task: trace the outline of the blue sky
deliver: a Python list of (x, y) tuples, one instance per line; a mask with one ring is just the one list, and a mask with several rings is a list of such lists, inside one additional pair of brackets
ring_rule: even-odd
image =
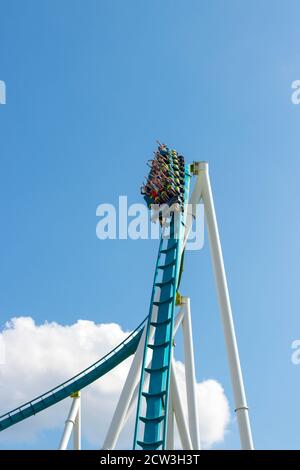
[[(300, 2), (271, 0), (258, 1), (136, 0), (80, 0), (10, 1), (2, 0), (0, 4), (0, 79), (7, 83), (7, 104), (0, 107), (0, 208), (2, 221), (0, 235), (0, 310), (1, 326), (13, 316), (31, 315), (37, 322), (52, 321), (69, 324), (80, 318), (103, 322), (115, 321), (130, 330), (147, 314), (157, 248), (157, 241), (101, 241), (96, 238), (96, 207), (103, 202), (117, 203), (119, 195), (128, 195), (129, 202), (140, 202), (139, 189), (157, 138), (184, 153), (187, 161), (208, 160), (218, 217), (256, 448), (299, 448), (299, 368), (291, 363), (291, 342), (300, 337), (299, 298), (299, 137), (300, 107), (291, 103), (291, 82), (300, 78), (299, 29)], [(182, 293), (191, 296), (198, 379), (215, 378), (221, 382), (233, 408), (230, 382), (207, 244), (202, 251), (187, 253)], [(234, 423), (221, 448), (238, 448), (238, 436)], [(52, 433), (40, 440), (55, 444), (58, 436)]]

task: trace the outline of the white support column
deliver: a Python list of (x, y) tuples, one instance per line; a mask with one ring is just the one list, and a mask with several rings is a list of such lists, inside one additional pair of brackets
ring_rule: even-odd
[(178, 383), (176, 375), (175, 362), (173, 358), (171, 369), (171, 391), (174, 410), (177, 426), (182, 445), (183, 450), (192, 450), (192, 445), (190, 437), (188, 428), (185, 420), (183, 408), (180, 395)]
[(183, 333), (185, 366), (186, 387), (187, 397), (188, 414), (190, 435), (193, 447), (193, 450), (200, 450), (199, 416), (198, 411), (196, 389), (196, 378), (195, 373), (194, 352), (193, 347), (192, 326), (190, 308), (190, 299), (187, 297), (182, 297), (182, 302), (185, 307), (185, 312), (182, 324)]
[(202, 183), (202, 195), (204, 203), (210, 244), (212, 260), (220, 308), (229, 363), (236, 410), (242, 449), (253, 449), (253, 445), (247, 405), (240, 363), (229, 295), (225, 271), (219, 234), (208, 170), (208, 164), (202, 161), (199, 165), (199, 171), (203, 174)]
[[(193, 191), (190, 197), (187, 209), (186, 216), (186, 226), (184, 235), (183, 250), (187, 242), (189, 234), (192, 228), (193, 221), (196, 217), (197, 213), (197, 205), (200, 201), (202, 192), (202, 186), (203, 172), (199, 172), (197, 177)], [(193, 165), (199, 167), (197, 162)]]
[(172, 393), (172, 389), (170, 386), (169, 396), (168, 417), (167, 430), (167, 434), (166, 449), (169, 450), (174, 450), (174, 413), (173, 402)]
[(170, 352), (170, 368), (169, 373), (170, 375), (169, 394), (166, 398), (168, 403), (166, 413), (167, 411), (167, 417), (165, 425), (166, 425), (166, 433), (165, 437), (166, 441), (166, 450), (174, 450), (174, 422), (173, 399), (172, 388), (171, 383), (172, 365), (174, 358), (175, 336), (178, 329), (183, 320), (184, 310), (181, 304), (180, 309), (180, 313), (182, 313), (182, 318), (180, 314), (180, 317), (176, 316), (173, 325), (173, 336), (171, 339), (171, 344), (172, 344)]
[(73, 449), (76, 450), (81, 450), (81, 399), (80, 392), (77, 392), (77, 396), (73, 395), (75, 400), (76, 399), (77, 399), (79, 403), (77, 412), (74, 424), (73, 435)]
[(72, 431), (75, 421), (80, 405), (80, 397), (75, 396), (71, 398), (73, 398), (72, 403), (68, 417), (65, 423), (65, 427), (64, 430), (59, 447), (59, 450), (66, 450), (68, 445), (68, 444)]

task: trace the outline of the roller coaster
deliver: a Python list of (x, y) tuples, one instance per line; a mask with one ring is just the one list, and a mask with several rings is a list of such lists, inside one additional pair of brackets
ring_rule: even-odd
[[(242, 449), (253, 449), (253, 444), (248, 411), (226, 278), (219, 234), (207, 163), (201, 162), (186, 164), (183, 157), (163, 144), (159, 145), (149, 165), (150, 171), (141, 191), (152, 214), (152, 219), (161, 225), (161, 235), (152, 288), (149, 313), (140, 325), (120, 344), (92, 365), (58, 386), (0, 416), (0, 432), (70, 397), (72, 401), (59, 446), (61, 450), (66, 450), (73, 432), (73, 449), (81, 449), (81, 418), (80, 391), (108, 373), (133, 354), (133, 358), (128, 374), (102, 446), (103, 449), (115, 449), (122, 429), (131, 413), (135, 413), (135, 424), (133, 432), (133, 450), (156, 450), (160, 451), (174, 449), (174, 439), (175, 419), (182, 448), (188, 450), (200, 450), (201, 444), (197, 404), (190, 299), (178, 293), (182, 273), (184, 253), (193, 222), (197, 214), (197, 205), (201, 203), (204, 207), (216, 284), (231, 377), (236, 412)], [(187, 419), (180, 393), (174, 360), (174, 338), (181, 325), (183, 334), (187, 408)], [(196, 178), (193, 190), (190, 195), (191, 179)]]

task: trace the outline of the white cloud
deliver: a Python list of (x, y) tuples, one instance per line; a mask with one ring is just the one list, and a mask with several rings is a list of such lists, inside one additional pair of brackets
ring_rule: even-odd
[[(124, 339), (129, 334), (116, 324), (96, 324), (91, 321), (80, 320), (69, 326), (64, 326), (54, 322), (37, 325), (31, 317), (18, 317), (11, 320), (0, 334), (0, 341), (5, 347), (4, 364), (0, 364), (0, 378), (1, 414), (44, 392), (62, 382), (97, 360)], [(82, 394), (83, 422), (83, 434), (89, 447), (100, 448), (131, 362), (131, 358), (85, 389)], [(210, 447), (215, 443), (223, 440), (225, 431), (230, 417), (227, 399), (220, 384), (214, 380), (207, 380), (197, 384), (200, 429), (202, 444), (206, 447)], [(0, 433), (0, 446), (12, 448), (16, 442), (26, 448), (26, 443), (34, 441), (38, 444), (39, 435), (44, 432), (57, 430), (61, 433), (71, 400), (66, 400), (49, 409)], [(133, 424), (133, 415), (120, 437), (119, 446), (123, 448), (132, 448), (132, 433), (129, 429)], [(177, 361), (177, 373), (182, 385), (179, 389), (184, 390), (184, 365)]]
[[(223, 440), (226, 428), (229, 423), (230, 417), (228, 402), (221, 384), (215, 380), (209, 379), (211, 380), (205, 380), (197, 384), (198, 409), (199, 413), (199, 425), (202, 447), (209, 448), (214, 444)], [(184, 389), (184, 383), (185, 377), (184, 366), (181, 362), (177, 361), (176, 366), (177, 377), (183, 385), (180, 388), (185, 405), (186, 403), (185, 394), (183, 393)]]

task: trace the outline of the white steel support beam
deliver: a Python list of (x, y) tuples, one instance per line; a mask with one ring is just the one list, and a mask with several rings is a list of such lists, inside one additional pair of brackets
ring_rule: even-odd
[(190, 308), (190, 299), (187, 297), (182, 297), (182, 302), (185, 307), (185, 312), (182, 324), (183, 333), (184, 349), (185, 375), (186, 383), (187, 401), (189, 425), (190, 434), (193, 447), (193, 450), (200, 450), (199, 416), (198, 411), (196, 389), (196, 381), (194, 357), (192, 327)]
[(187, 209), (186, 223), (185, 234), (184, 232), (183, 250), (186, 245), (188, 238), (190, 232), (192, 228), (193, 221), (196, 217), (197, 213), (197, 205), (201, 200), (203, 180), (203, 172), (198, 172), (198, 163), (194, 163), (193, 165), (197, 170), (197, 177), (195, 185), (192, 193), (190, 197)]
[(242, 449), (253, 449), (253, 443), (244, 386), (237, 344), (226, 277), (220, 240), (213, 198), (208, 171), (208, 165), (205, 161), (198, 164), (199, 172), (198, 178), (201, 178), (202, 194), (204, 205), (211, 251), (212, 260), (220, 309), (227, 351), (234, 397)]
[(166, 449), (169, 450), (173, 450), (174, 448), (174, 411), (172, 394), (172, 390), (170, 387), (169, 396), (168, 415), (167, 430), (167, 434)]
[(76, 392), (78, 396), (73, 399), (77, 399), (79, 403), (77, 413), (75, 419), (73, 433), (73, 449), (76, 450), (81, 450), (81, 401), (80, 392)]
[[(60, 442), (59, 449), (60, 450), (66, 450), (68, 445), (69, 440), (75, 423), (78, 412), (80, 409), (80, 395), (77, 391), (77, 393), (72, 395), (71, 397), (72, 399), (72, 403), (67, 420), (66, 420), (63, 434)], [(79, 419), (78, 426), (80, 423), (80, 417)], [(78, 433), (79, 437), (80, 435), (80, 430)]]
[(189, 432), (184, 415), (182, 403), (180, 395), (178, 382), (176, 374), (175, 363), (174, 359), (172, 359), (171, 372), (171, 393), (175, 416), (178, 430), (182, 445), (183, 450), (192, 450), (192, 443), (190, 437)]

